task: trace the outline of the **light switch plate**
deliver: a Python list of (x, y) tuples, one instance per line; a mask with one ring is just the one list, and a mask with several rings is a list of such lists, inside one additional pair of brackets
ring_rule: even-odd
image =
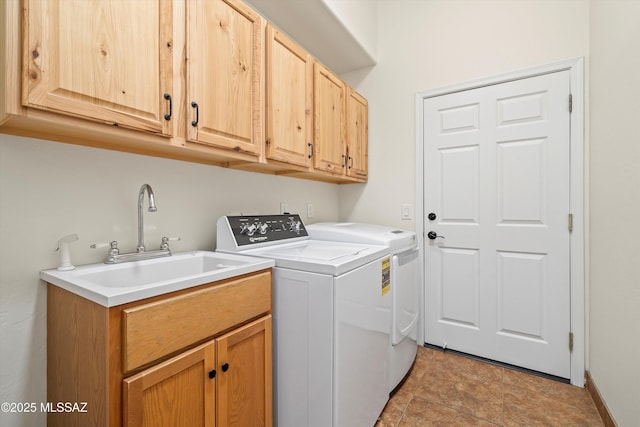
[(411, 220), (412, 218), (412, 212), (413, 208), (411, 204), (402, 204), (401, 207), (401, 219), (404, 220)]

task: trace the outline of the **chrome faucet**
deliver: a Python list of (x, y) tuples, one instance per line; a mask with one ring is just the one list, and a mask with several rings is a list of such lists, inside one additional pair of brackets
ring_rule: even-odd
[(149, 184), (143, 184), (138, 195), (138, 242), (136, 252), (120, 254), (117, 241), (112, 241), (108, 243), (97, 243), (90, 246), (92, 248), (100, 248), (109, 247), (108, 254), (105, 264), (111, 264), (171, 256), (171, 251), (169, 247), (169, 241), (181, 240), (179, 237), (162, 237), (160, 248), (156, 250), (146, 251), (144, 243), (144, 220), (143, 213), (144, 195), (146, 190), (148, 195), (149, 203), (148, 209), (150, 213), (157, 211), (153, 190)]
[(149, 184), (143, 184), (140, 189), (138, 196), (138, 242), (136, 250), (139, 254), (140, 253), (145, 251), (144, 240), (144, 220), (143, 211), (144, 197), (145, 189), (147, 193), (149, 201), (149, 206), (148, 208), (149, 212), (153, 212), (157, 211), (155, 204), (155, 200), (153, 190)]

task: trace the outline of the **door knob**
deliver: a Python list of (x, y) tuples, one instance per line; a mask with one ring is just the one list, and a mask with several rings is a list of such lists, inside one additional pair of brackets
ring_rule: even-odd
[(427, 233), (427, 237), (431, 240), (435, 240), (436, 238), (440, 238), (444, 239), (444, 236), (440, 235), (436, 235), (438, 234), (434, 231), (430, 231)]
[(428, 219), (432, 221), (436, 219), (437, 217), (435, 213), (432, 212), (428, 214)]

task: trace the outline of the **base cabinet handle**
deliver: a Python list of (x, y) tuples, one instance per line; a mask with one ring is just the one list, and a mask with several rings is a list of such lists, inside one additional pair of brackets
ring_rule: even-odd
[(210, 371), (209, 371), (208, 375), (210, 379), (214, 379), (216, 375), (216, 371), (215, 369)]
[(223, 372), (227, 372), (229, 368), (229, 364), (228, 363), (224, 363), (221, 367)]

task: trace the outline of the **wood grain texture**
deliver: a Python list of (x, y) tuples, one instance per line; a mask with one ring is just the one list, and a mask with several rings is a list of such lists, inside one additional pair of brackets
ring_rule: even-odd
[(585, 377), (586, 381), (585, 386), (591, 397), (602, 420), (605, 427), (617, 427), (617, 424), (614, 420), (600, 393), (589, 372), (585, 372)]
[(347, 132), (348, 156), (347, 175), (356, 177), (367, 180), (368, 176), (368, 104), (366, 99), (349, 87), (349, 92), (347, 106)]
[(271, 276), (268, 271), (251, 277), (235, 280), (230, 282), (151, 303), (123, 310), (123, 343), (124, 371), (127, 372), (170, 354), (193, 343), (198, 342), (223, 331), (248, 319), (254, 318), (269, 311), (271, 307)]
[[(271, 369), (272, 339), (271, 316), (267, 316), (254, 322), (237, 329), (217, 339), (217, 355), (218, 387), (217, 417), (218, 425), (226, 426), (270, 427), (272, 423), (272, 380)], [(225, 363), (228, 368), (225, 373), (223, 366)]]
[(267, 24), (266, 33), (266, 118), (266, 155), (267, 159), (307, 168), (311, 166), (312, 123), (313, 71), (313, 64), (311, 56), (294, 42), (272, 26)]
[(87, 402), (87, 413), (75, 412), (49, 412), (47, 418), (48, 425), (54, 427), (58, 426), (63, 427), (106, 426), (108, 422), (108, 412), (109, 402), (106, 385), (109, 373), (108, 330), (108, 309), (65, 290), (49, 284), (47, 290), (47, 402)]
[[(139, 306), (148, 307), (166, 300), (174, 300), (218, 287), (223, 288), (232, 284), (241, 285), (246, 279), (252, 284), (237, 296), (237, 300), (228, 300), (229, 306), (221, 308), (222, 313), (234, 312), (234, 306), (241, 310), (254, 304), (243, 305), (248, 289), (255, 289), (256, 283), (260, 282), (258, 295), (267, 294), (267, 307), (258, 316), (271, 313), (271, 269), (233, 278), (109, 308), (104, 307), (50, 284), (48, 286), (48, 339), (47, 376), (48, 401), (88, 402), (88, 414), (49, 414), (49, 426), (102, 426), (118, 427), (122, 425), (123, 415), (123, 381), (126, 376), (123, 367), (124, 352), (123, 341), (123, 312)], [(257, 317), (257, 316), (236, 319), (237, 323), (229, 326), (213, 326), (204, 340), (188, 343), (175, 351), (160, 358), (156, 363), (163, 364), (169, 359), (225, 333)], [(196, 378), (192, 372), (174, 380), (171, 387), (182, 387), (187, 383), (194, 383), (188, 378)], [(270, 340), (264, 344), (268, 346), (268, 372), (270, 385), (271, 359)], [(149, 363), (128, 375), (138, 375), (144, 368), (153, 369)], [(197, 308), (198, 312), (211, 312), (216, 310), (209, 306)], [(155, 403), (161, 398), (159, 394), (149, 394)]]
[[(262, 54), (262, 20), (259, 14), (237, 0), (197, 0), (188, 3), (188, 56), (187, 69), (189, 85), (188, 98), (188, 141), (215, 146), (258, 156), (261, 152), (262, 136), (261, 104)], [(197, 126), (190, 125), (196, 118), (196, 109), (191, 106), (192, 101), (198, 103)]]
[(315, 61), (314, 68), (314, 139), (315, 146), (314, 153), (314, 169), (337, 174), (344, 174), (346, 170), (346, 158), (347, 154), (346, 145), (346, 84), (328, 69)]
[(215, 342), (209, 342), (124, 380), (123, 385), (123, 425), (127, 427), (165, 427), (186, 426), (201, 427), (215, 425), (215, 379), (209, 378), (208, 373), (215, 367)]
[(82, 0), (52, 1), (25, 0), (25, 35), (28, 48), (23, 66), (23, 103), (28, 106), (164, 135), (170, 135), (171, 127), (164, 116), (168, 111), (167, 101), (163, 97), (164, 93), (170, 93), (172, 79), (172, 0), (158, 0), (151, 2), (127, 2), (115, 1), (87, 2)]
[[(251, 22), (253, 42), (251, 66), (232, 76), (226, 76), (228, 93), (245, 94), (240, 76), (251, 72), (253, 142), (235, 138), (240, 128), (246, 129), (248, 121), (243, 119), (242, 125), (224, 123), (228, 131), (217, 132), (214, 140), (191, 141), (189, 134), (193, 112), (188, 95), (191, 76), (187, 68), (199, 58), (188, 55), (187, 46), (191, 44), (187, 9), (195, 2), (174, 2), (170, 0), (149, 0), (152, 11), (140, 11), (148, 2), (32, 0), (0, 2), (0, 33), (5, 39), (0, 45), (0, 132), (8, 134), (265, 173), (336, 183), (365, 182), (366, 176), (344, 176), (325, 172), (315, 173), (309, 158), (313, 141), (313, 69), (311, 56), (279, 32), (275, 38), (263, 37), (265, 33), (275, 36), (274, 29), (262, 18), (254, 23), (250, 17), (256, 13), (239, 0), (205, 1), (207, 8), (221, 7), (227, 10), (226, 40), (246, 44), (247, 22)], [(271, 87), (265, 80), (275, 75), (266, 59), (268, 52), (277, 50), (293, 64), (302, 63), (302, 71), (287, 68), (277, 84), (284, 91), (269, 92), (280, 97), (278, 103), (270, 102), (267, 95)], [(123, 40), (133, 33), (144, 45), (157, 44), (159, 50), (133, 49)], [(164, 92), (172, 94), (173, 103), (172, 120), (163, 120), (170, 104), (163, 98)], [(220, 124), (231, 118), (231, 108), (226, 108), (213, 121)], [(206, 90), (223, 90), (225, 85), (209, 81)], [(72, 46), (58, 47), (60, 40), (72, 40)], [(147, 95), (152, 89), (157, 95), (152, 102)], [(81, 19), (70, 12), (77, 5)], [(238, 69), (242, 69), (249, 62), (237, 61)], [(76, 19), (82, 21), (80, 25), (67, 25)], [(92, 11), (105, 19), (94, 20)], [(113, 30), (115, 21), (123, 31)], [(136, 55), (136, 61), (129, 61), (130, 55)], [(234, 45), (237, 52), (247, 50)], [(289, 67), (283, 61), (277, 67)]]

